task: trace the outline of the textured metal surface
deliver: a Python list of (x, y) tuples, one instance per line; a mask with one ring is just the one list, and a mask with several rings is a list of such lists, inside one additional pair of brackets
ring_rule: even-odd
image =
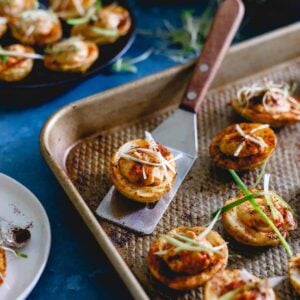
[[(266, 76), (277, 81), (283, 80), (300, 82), (300, 63), (294, 62), (277, 67), (259, 76), (249, 78), (211, 92), (202, 104), (198, 120), (199, 140), (199, 158), (183, 183), (173, 201), (152, 235), (148, 236), (143, 236), (104, 221), (101, 224), (129, 266), (148, 292), (154, 298), (202, 299), (202, 292), (201, 288), (188, 292), (177, 293), (167, 290), (151, 278), (147, 269), (147, 254), (151, 241), (164, 232), (178, 226), (193, 226), (207, 223), (210, 218), (211, 212), (222, 205), (225, 200), (235, 195), (238, 190), (226, 172), (216, 169), (209, 158), (208, 149), (211, 138), (219, 131), (230, 124), (239, 120), (227, 104), (235, 94), (237, 89), (246, 83), (251, 83), (257, 80), (262, 80)], [(149, 119), (111, 132), (101, 133), (97, 136), (80, 142), (71, 150), (67, 159), (66, 165), (69, 176), (93, 212), (110, 187), (109, 177), (107, 172), (110, 157), (117, 148), (129, 140), (143, 136), (145, 130), (153, 130), (162, 120), (166, 118), (168, 114), (160, 114)], [(300, 123), (298, 125), (278, 130), (278, 146), (266, 170), (271, 173), (271, 187), (286, 199), (299, 214), (300, 206)], [(262, 277), (286, 274), (288, 257), (281, 247), (258, 250), (238, 244), (231, 239), (224, 231), (220, 223), (215, 227), (229, 243), (230, 254), (239, 254), (239, 256), (230, 256), (229, 267), (245, 268), (256, 275)], [(281, 299), (289, 300), (297, 298), (287, 280), (278, 286), (278, 294)], [(300, 230), (296, 229), (288, 239), (294, 252), (300, 252), (299, 238)], [(244, 180), (250, 185), (255, 181), (257, 170), (243, 175)]]

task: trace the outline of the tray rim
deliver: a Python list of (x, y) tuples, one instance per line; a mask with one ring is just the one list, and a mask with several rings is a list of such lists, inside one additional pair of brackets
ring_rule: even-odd
[[(60, 118), (71, 111), (75, 106), (87, 106), (97, 100), (98, 97), (107, 97), (124, 92), (129, 89), (133, 89), (137, 86), (143, 85), (150, 81), (156, 76), (167, 77), (175, 72), (179, 72), (193, 65), (193, 61), (181, 65), (169, 68), (163, 71), (146, 76), (142, 78), (105, 91), (87, 97), (68, 104), (61, 108), (49, 117), (42, 129), (40, 135), (40, 148), (42, 155), (62, 187), (84, 221), (94, 236), (100, 246), (127, 287), (134, 299), (150, 299), (146, 292), (113, 243), (100, 224), (96, 216), (87, 205), (65, 172), (65, 171), (55, 160), (51, 155), (48, 149), (47, 139), (51, 129)], [(275, 38), (283, 38), (287, 35), (294, 32), (300, 32), (300, 21), (292, 24), (250, 39), (232, 46), (227, 54), (233, 55), (240, 52), (241, 53), (250, 47), (257, 46), (265, 42), (269, 42)]]

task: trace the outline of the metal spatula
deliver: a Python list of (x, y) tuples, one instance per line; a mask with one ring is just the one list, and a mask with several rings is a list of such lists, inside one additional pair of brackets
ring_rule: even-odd
[(177, 162), (177, 174), (174, 186), (171, 191), (167, 194), (154, 205), (146, 205), (137, 203), (124, 197), (120, 194), (112, 187), (95, 212), (102, 218), (122, 226), (144, 234), (151, 234), (155, 228), (170, 203), (174, 197), (181, 184), (197, 158), (197, 151), (198, 147), (197, 136), (197, 115), (201, 101), (205, 96), (208, 89), (219, 68), (243, 17), (244, 9), (243, 5), (240, 0), (225, 0), (220, 6), (213, 21), (210, 31), (195, 68), (190, 82), (182, 100), (178, 110), (158, 127), (154, 130), (152, 134), (156, 141), (166, 146), (173, 152), (174, 156), (180, 153), (184, 154)]

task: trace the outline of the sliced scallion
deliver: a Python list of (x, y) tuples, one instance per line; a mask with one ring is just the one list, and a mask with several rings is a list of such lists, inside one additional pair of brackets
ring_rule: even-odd
[[(252, 205), (255, 210), (260, 214), (262, 218), (271, 228), (277, 236), (280, 241), (284, 247), (290, 257), (292, 257), (293, 253), (289, 245), (278, 229), (270, 219), (261, 209), (255, 200), (256, 199), (252, 196), (250, 200), (249, 201)], [(234, 180), (241, 190), (246, 196), (251, 195), (251, 193), (248, 189), (247, 187), (238, 175), (234, 170), (230, 169), (229, 171), (232, 176)]]

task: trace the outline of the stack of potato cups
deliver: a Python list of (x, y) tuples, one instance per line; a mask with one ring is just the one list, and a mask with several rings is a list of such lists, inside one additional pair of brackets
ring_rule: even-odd
[[(99, 57), (101, 45), (110, 44), (116, 41), (122, 36), (127, 34), (131, 26), (131, 19), (128, 11), (124, 8), (114, 3), (107, 6), (101, 6), (99, 0), (51, 0), (49, 10), (38, 8), (36, 0), (23, 0), (25, 1), (12, 0), (8, 1), (0, 0), (0, 38), (4, 36), (9, 29), (11, 34), (19, 43), (9, 45), (0, 49), (0, 80), (11, 82), (21, 80), (30, 74), (34, 65), (34, 60), (37, 59), (43, 60), (45, 66), (48, 70), (63, 72), (77, 72), (82, 73), (86, 72)], [(71, 37), (63, 37), (62, 22), (65, 22), (71, 26)], [(35, 53), (34, 46), (41, 47), (45, 50), (43, 54)]]

